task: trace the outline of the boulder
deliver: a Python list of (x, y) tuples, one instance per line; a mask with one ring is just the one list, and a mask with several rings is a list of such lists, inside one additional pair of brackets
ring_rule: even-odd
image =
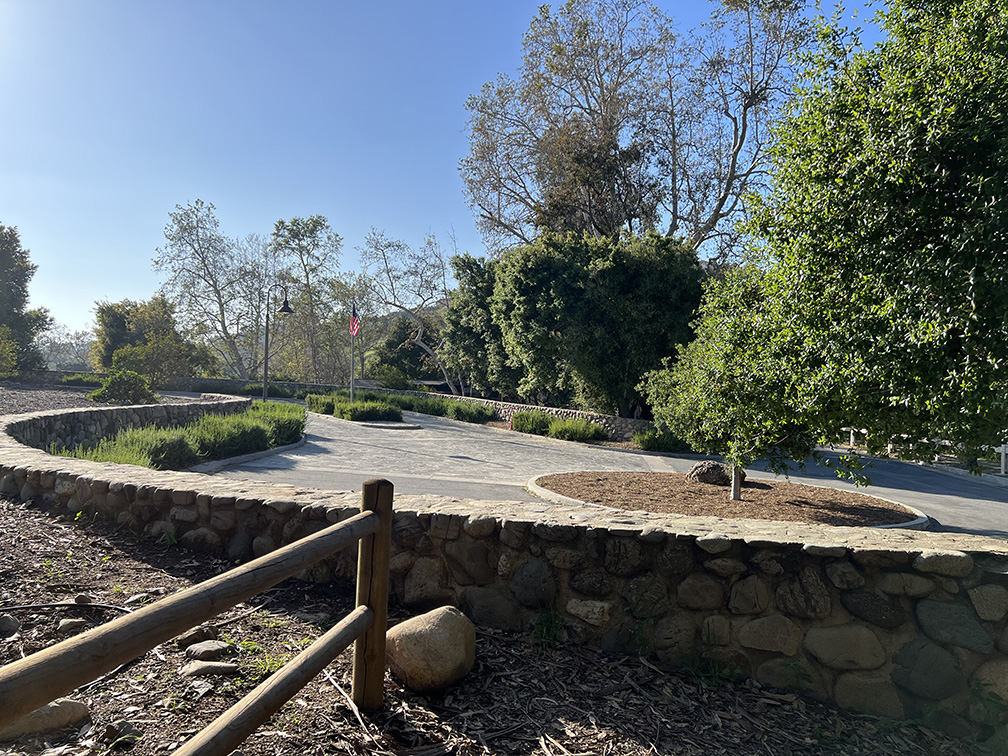
[(473, 667), (475, 660), (475, 625), (455, 607), (442, 607), (403, 622), (388, 630), (387, 637), (386, 655), (391, 673), (411, 690), (422, 693), (440, 690), (461, 680)]
[[(711, 485), (728, 486), (731, 484), (731, 470), (729, 466), (718, 462), (708, 460), (697, 463), (691, 468), (687, 474), (689, 478), (698, 482)], [(744, 482), (744, 471), (741, 478)]]
[(90, 719), (90, 711), (85, 703), (69, 699), (61, 698), (43, 706), (15, 720), (0, 728), (0, 741), (14, 740), (21, 737), (79, 726)]

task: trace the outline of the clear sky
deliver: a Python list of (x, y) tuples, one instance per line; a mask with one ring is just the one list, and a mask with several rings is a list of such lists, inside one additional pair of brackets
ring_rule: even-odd
[[(414, 245), (431, 231), (444, 243), (453, 229), (461, 251), (485, 252), (463, 194), (457, 163), (467, 152), (465, 99), (500, 72), (515, 73), (521, 59), (521, 38), (542, 0), (293, 0), (0, 0), (0, 224), (16, 226), (38, 269), (30, 287), (31, 306), (46, 306), (57, 321), (75, 330), (91, 324), (95, 300), (148, 299), (161, 282), (150, 265), (171, 210), (198, 198), (215, 205), (222, 232), (229, 236), (269, 235), (277, 218), (323, 214), (344, 240), (342, 269), (358, 269), (355, 249), (373, 225)], [(703, 0), (658, 3), (683, 32), (700, 24), (711, 8)]]

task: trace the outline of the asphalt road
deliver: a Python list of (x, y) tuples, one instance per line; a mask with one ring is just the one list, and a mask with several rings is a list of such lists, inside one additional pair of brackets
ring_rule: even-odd
[[(538, 501), (523, 488), (530, 478), (549, 473), (596, 470), (655, 471), (686, 472), (699, 457), (660, 455), (598, 447), (531, 436), (419, 414), (403, 413), (407, 422), (420, 428), (372, 427), (310, 413), (304, 446), (223, 468), (215, 475), (332, 490), (358, 490), (364, 480), (375, 477), (388, 477), (402, 494), (433, 494), (485, 500)], [(813, 466), (789, 476), (795, 482), (851, 489), (903, 503), (925, 512), (937, 522), (933, 529), (983, 534), (1008, 540), (1008, 489), (984, 479), (958, 477), (938, 469), (888, 460), (877, 460), (867, 471), (873, 485), (859, 488), (837, 479), (834, 470)], [(755, 464), (747, 474), (762, 478), (774, 478)]]

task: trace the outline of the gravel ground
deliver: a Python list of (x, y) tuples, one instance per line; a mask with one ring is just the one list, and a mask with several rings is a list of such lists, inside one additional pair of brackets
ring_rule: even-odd
[(95, 406), (85, 397), (93, 388), (55, 388), (51, 386), (37, 386), (7, 382), (0, 382), (0, 416), (45, 410), (77, 408)]

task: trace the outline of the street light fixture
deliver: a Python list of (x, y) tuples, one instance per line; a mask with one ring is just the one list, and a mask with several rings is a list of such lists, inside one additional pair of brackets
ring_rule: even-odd
[(289, 306), (286, 289), (282, 284), (276, 283), (267, 289), (266, 303), (265, 326), (264, 360), (263, 369), (263, 391), (262, 398), (264, 402), (267, 401), (268, 392), (269, 368), (269, 327), (270, 295), (274, 289), (280, 289), (283, 293), (284, 297), (282, 305), (277, 313), (294, 314), (293, 309)]

